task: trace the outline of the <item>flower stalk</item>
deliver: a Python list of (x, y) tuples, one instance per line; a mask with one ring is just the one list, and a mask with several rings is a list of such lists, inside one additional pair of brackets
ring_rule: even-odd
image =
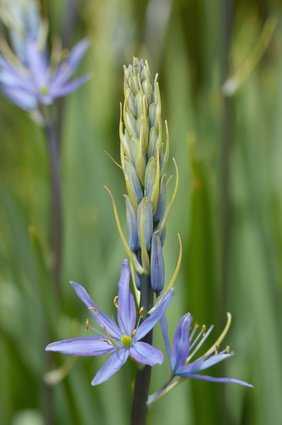
[(46, 139), (49, 159), (50, 187), (50, 207), (51, 215), (50, 213), (51, 220), (50, 224), (51, 230), (52, 263), (52, 267), (54, 280), (54, 292), (59, 300), (61, 293), (60, 284), (62, 264), (63, 225), (62, 206), (61, 174), (60, 165), (60, 157), (59, 142), (56, 127), (51, 119), (46, 118), (44, 125), (44, 131)]

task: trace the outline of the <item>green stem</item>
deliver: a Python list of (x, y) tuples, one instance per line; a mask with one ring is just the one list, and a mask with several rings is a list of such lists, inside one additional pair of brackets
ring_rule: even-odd
[(161, 398), (163, 397), (177, 385), (181, 382), (181, 378), (179, 377), (172, 376), (160, 389), (148, 397), (147, 406), (150, 407), (153, 403), (157, 401)]

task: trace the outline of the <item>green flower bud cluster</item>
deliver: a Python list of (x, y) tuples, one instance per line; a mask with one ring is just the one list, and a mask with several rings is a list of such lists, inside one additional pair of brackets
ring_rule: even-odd
[(124, 68), (124, 102), (121, 106), (120, 129), (120, 153), (121, 165), (124, 176), (127, 192), (125, 196), (128, 237), (128, 245), (132, 253), (135, 276), (138, 289), (142, 287), (144, 281), (149, 282), (151, 289), (157, 293), (161, 292), (164, 286), (165, 275), (164, 270), (163, 251), (166, 211), (166, 177), (164, 173), (164, 169), (168, 159), (169, 143), (167, 125), (162, 123), (161, 110), (161, 101), (157, 74), (153, 80), (146, 60), (134, 58), (133, 63)]

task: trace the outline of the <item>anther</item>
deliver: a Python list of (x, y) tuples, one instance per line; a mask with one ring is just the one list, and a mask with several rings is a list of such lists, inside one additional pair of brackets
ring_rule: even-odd
[(92, 311), (97, 312), (97, 308), (94, 306), (90, 306), (89, 308), (88, 306), (88, 310)]
[(145, 310), (143, 306), (141, 307), (140, 307), (139, 311), (139, 315), (142, 319), (144, 316)]
[(118, 310), (119, 305), (118, 304), (118, 296), (115, 296), (113, 300), (114, 307), (115, 306)]

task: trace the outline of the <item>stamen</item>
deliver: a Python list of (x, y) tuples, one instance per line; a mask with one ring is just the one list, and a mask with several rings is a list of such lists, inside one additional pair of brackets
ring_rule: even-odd
[(106, 343), (110, 345), (113, 345), (112, 339), (111, 341), (109, 338), (105, 338), (104, 341)]
[[(213, 325), (211, 326), (210, 326), (208, 330), (202, 337), (198, 344), (189, 356), (186, 361), (187, 364), (198, 351), (204, 343), (212, 331), (214, 327)], [(202, 332), (201, 330), (200, 334)], [(205, 355), (206, 357), (206, 354)]]
[(227, 334), (229, 330), (231, 325), (232, 317), (230, 313), (228, 311), (227, 316), (227, 321), (225, 326), (222, 332), (211, 348), (205, 353), (205, 356), (208, 356), (214, 352), (220, 345), (223, 340)]
[(225, 353), (230, 354), (232, 353), (230, 346), (226, 346), (226, 348), (224, 350)]
[(113, 302), (114, 306), (118, 309), (119, 306), (118, 301), (118, 296), (115, 296), (113, 300)]
[(92, 306), (88, 307), (88, 310), (95, 312), (97, 312), (98, 311), (96, 307), (95, 306)]
[(190, 343), (192, 343), (192, 341), (197, 330), (199, 326), (200, 325), (196, 323), (194, 326), (192, 331), (190, 335)]
[(206, 328), (207, 327), (203, 326), (202, 327), (200, 331), (194, 340), (191, 344), (190, 349), (191, 350), (193, 349), (201, 337), (205, 332)]
[(143, 318), (145, 314), (145, 310), (143, 306), (141, 306), (139, 310), (138, 320), (137, 323), (136, 328), (138, 328), (140, 324), (140, 323)]
[(143, 318), (144, 316), (145, 310), (143, 306), (141, 306), (139, 310), (139, 314), (140, 318)]

